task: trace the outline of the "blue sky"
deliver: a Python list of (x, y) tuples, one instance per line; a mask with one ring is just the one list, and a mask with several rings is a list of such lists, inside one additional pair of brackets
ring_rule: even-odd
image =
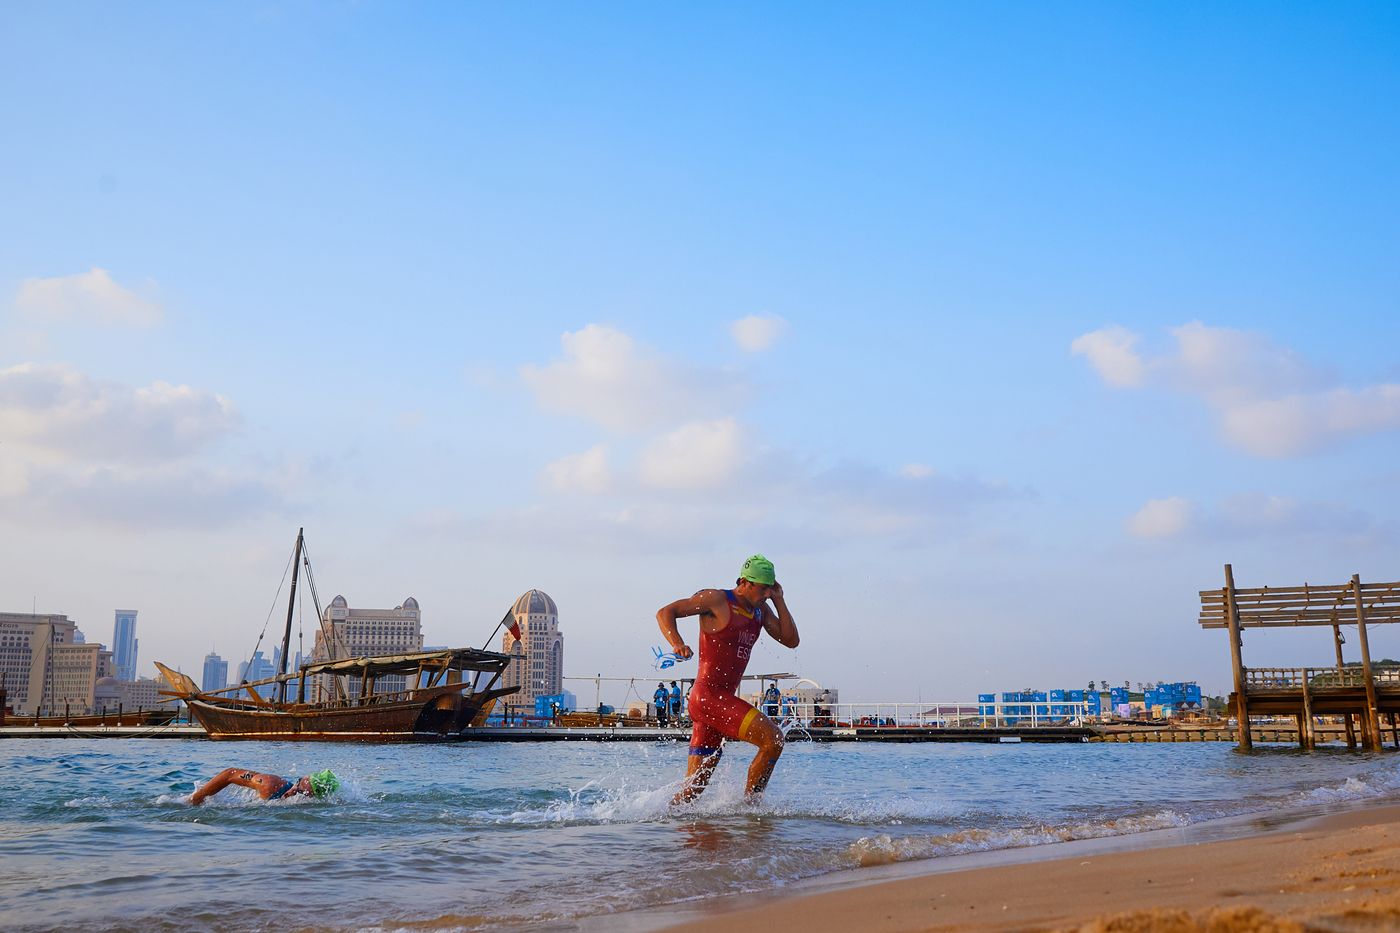
[[(804, 672), (856, 699), (967, 698), (978, 691), (1196, 677), (1215, 692), (1228, 683), (1224, 637), (1195, 629), (1196, 590), (1217, 584), (1228, 559), (1243, 585), (1395, 578), (1400, 398), (1396, 242), (1400, 16), (1391, 6), (1043, 5), (496, 6), (296, 3), (240, 6), (11, 5), (0, 11), (0, 246), (0, 604), (66, 612), (103, 640), (115, 607), (140, 608), (143, 654), (194, 669), (211, 644), (233, 659), (252, 647), (298, 524), (306, 526), (322, 587), (362, 606), (420, 599), (430, 642), (478, 643), (520, 590), (537, 585), (559, 601), (571, 672), (645, 676), (658, 604), (729, 579), (752, 550), (774, 557), (804, 634), (796, 656), (770, 645), (754, 664)], [(1324, 663), (1331, 649), (1320, 635), (1250, 636), (1247, 662)]]

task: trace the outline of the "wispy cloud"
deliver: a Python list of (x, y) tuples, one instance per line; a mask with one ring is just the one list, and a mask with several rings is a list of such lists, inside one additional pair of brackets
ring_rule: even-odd
[(600, 443), (585, 451), (564, 456), (547, 464), (543, 470), (551, 488), (560, 492), (582, 492), (596, 495), (607, 491), (611, 485), (611, 476), (606, 447)]
[(1255, 491), (1233, 495), (1213, 503), (1203, 503), (1184, 497), (1150, 499), (1126, 521), (1129, 534), (1142, 539), (1225, 540), (1259, 539), (1276, 542), (1290, 538), (1306, 539), (1314, 544), (1324, 541), (1360, 542), (1387, 534), (1385, 523), (1372, 514), (1335, 502), (1305, 500)]
[(1179, 536), (1189, 528), (1194, 507), (1190, 500), (1182, 497), (1166, 498), (1148, 500), (1127, 522), (1128, 531), (1135, 537), (1149, 539), (1169, 538)]
[(1081, 335), (1071, 343), (1071, 353), (1085, 356), (1103, 380), (1110, 385), (1118, 387), (1135, 387), (1142, 384), (1146, 370), (1146, 365), (1135, 349), (1139, 336), (1121, 327), (1113, 326)]
[(787, 332), (788, 324), (783, 318), (773, 315), (750, 315), (733, 322), (730, 327), (731, 335), (739, 347), (746, 352), (753, 353), (767, 350), (782, 336)]
[(721, 414), (742, 395), (742, 381), (736, 374), (675, 359), (636, 342), (630, 335), (606, 325), (591, 324), (562, 336), (563, 359), (541, 366), (524, 365), (520, 375), (545, 410), (582, 417), (613, 432), (630, 433), (645, 431), (703, 416)]
[(1400, 384), (1383, 383), (1354, 388), (1337, 385), (1335, 375), (1264, 335), (1192, 322), (1171, 330), (1176, 346), (1171, 352), (1146, 357), (1135, 349), (1140, 336), (1115, 326), (1081, 335), (1071, 343), (1071, 352), (1085, 357), (1109, 386), (1134, 389), (1148, 384), (1199, 398), (1216, 413), (1221, 437), (1228, 443), (1258, 457), (1285, 458), (1320, 450), (1349, 439), (1400, 429)]
[(226, 397), (184, 385), (155, 382), (141, 388), (97, 381), (69, 366), (26, 363), (0, 370), (0, 431), (10, 443), (18, 443), (59, 459), (96, 459), (115, 462), (155, 462), (188, 456), (214, 440), (231, 432), (239, 423), (237, 412)]
[(160, 323), (164, 310), (159, 303), (117, 283), (106, 269), (94, 267), (87, 272), (64, 276), (26, 279), (21, 284), (15, 299), (15, 305), (21, 312), (49, 321), (71, 321), (147, 327)]
[(659, 489), (712, 489), (720, 486), (733, 477), (740, 466), (743, 449), (741, 427), (732, 417), (684, 425), (655, 439), (642, 452), (639, 463), (639, 474), (646, 483)]
[(188, 463), (142, 468), (40, 469), (31, 475), (21, 499), (11, 506), (43, 518), (133, 528), (151, 527), (205, 529), (248, 521), (285, 508), (284, 492), (265, 480)]
[[(666, 547), (679, 529), (734, 527), (796, 547), (808, 548), (882, 538), (899, 545), (976, 533), (966, 517), (987, 505), (1026, 494), (977, 477), (947, 475), (922, 462), (887, 468), (859, 462), (823, 463), (801, 451), (768, 447), (744, 422), (741, 410), (746, 397), (731, 372), (687, 366), (657, 350), (643, 347), (618, 330), (595, 324), (563, 336), (564, 358), (548, 365), (522, 367), (522, 376), (542, 407), (581, 415), (610, 432), (633, 435), (550, 460), (541, 470), (542, 486), (557, 495), (550, 504), (556, 529), (572, 528), (585, 540), (604, 542), (622, 551)], [(444, 524), (438, 515), (433, 526), (461, 534), (467, 529), (500, 531), (490, 518)], [(765, 323), (765, 342), (777, 331)]]
[(139, 387), (96, 381), (70, 366), (29, 363), (0, 370), (0, 509), (29, 521), (143, 527), (215, 527), (266, 514), (286, 505), (283, 483), (268, 475), (241, 473), (222, 464), (213, 467), (200, 461), (217, 441), (235, 432), (241, 420), (229, 399), (194, 387), (157, 382)]

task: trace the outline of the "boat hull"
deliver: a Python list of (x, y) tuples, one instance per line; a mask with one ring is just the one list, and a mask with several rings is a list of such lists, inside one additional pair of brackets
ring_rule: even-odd
[(398, 702), (377, 702), (328, 708), (322, 707), (256, 708), (243, 704), (226, 704), (191, 698), (187, 701), (193, 717), (204, 727), (211, 740), (342, 741), (385, 743), (441, 740), (455, 737), (471, 724), (481, 707), (495, 698), (515, 692), (517, 688), (464, 694), (461, 684), (413, 691), (411, 696)]

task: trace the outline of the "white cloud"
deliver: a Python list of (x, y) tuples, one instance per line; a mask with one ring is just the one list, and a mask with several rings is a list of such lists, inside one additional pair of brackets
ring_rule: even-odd
[(60, 459), (96, 459), (114, 462), (152, 462), (187, 456), (237, 427), (239, 417), (228, 398), (188, 386), (157, 382), (143, 388), (96, 382), (71, 367), (59, 365), (23, 364), (0, 370), (0, 432), (10, 443), (18, 443)]
[(1280, 398), (1245, 401), (1225, 407), (1221, 412), (1223, 434), (1232, 442), (1256, 456), (1282, 458), (1310, 452), (1350, 438), (1400, 429), (1400, 384), (1381, 384), (1358, 390), (1342, 388), (1306, 395), (1292, 395)]
[(566, 492), (575, 491), (596, 494), (605, 492), (611, 484), (611, 475), (605, 445), (599, 444), (585, 451), (565, 456), (546, 465), (544, 472), (550, 486), (557, 491)]
[(561, 336), (565, 358), (544, 366), (525, 365), (520, 374), (543, 407), (553, 411), (583, 417), (616, 432), (637, 432), (717, 413), (736, 399), (740, 384), (737, 376), (671, 359), (637, 343), (624, 332), (598, 323)]
[(656, 488), (682, 490), (714, 488), (731, 479), (742, 462), (742, 430), (733, 418), (715, 420), (687, 424), (654, 440), (642, 452), (639, 462), (639, 474), (644, 482)]
[(95, 267), (87, 272), (66, 276), (26, 279), (21, 284), (14, 302), (18, 309), (28, 314), (50, 320), (72, 320), (146, 327), (159, 323), (163, 315), (162, 306), (116, 283), (105, 269)]
[(783, 318), (772, 315), (750, 315), (733, 322), (730, 326), (731, 335), (742, 350), (751, 353), (763, 351), (772, 346), (787, 330), (787, 323)]
[(265, 515), (285, 504), (281, 493), (267, 482), (193, 464), (169, 464), (152, 468), (106, 467), (74, 470), (60, 467), (38, 471), (30, 477), (24, 496), (11, 500), (12, 507), (42, 518), (134, 528), (171, 527), (202, 529), (236, 523)]
[(1171, 497), (1163, 499), (1151, 499), (1128, 520), (1128, 529), (1134, 536), (1142, 538), (1167, 538), (1177, 536), (1186, 530), (1191, 523), (1193, 504), (1190, 500), (1180, 497)]
[(1223, 440), (1255, 456), (1277, 458), (1301, 455), (1357, 437), (1400, 429), (1400, 384), (1384, 383), (1357, 388), (1335, 387), (1335, 377), (1292, 350), (1277, 344), (1264, 335), (1192, 322), (1170, 331), (1176, 343), (1174, 350), (1145, 360), (1133, 350), (1139, 336), (1116, 326), (1080, 336), (1071, 345), (1075, 353), (1087, 356), (1106, 383), (1115, 386), (1135, 386), (1150, 382), (1201, 399), (1216, 413)]
[(1245, 400), (1319, 389), (1331, 381), (1327, 375), (1309, 364), (1295, 351), (1279, 345), (1263, 334), (1205, 325), (1197, 320), (1170, 330), (1177, 344), (1175, 353), (1155, 361), (1166, 381), (1177, 389), (1203, 397), (1224, 407)]
[(1217, 503), (1199, 503), (1180, 497), (1150, 500), (1127, 521), (1128, 529), (1135, 537), (1148, 538), (1190, 537), (1214, 542), (1257, 539), (1276, 544), (1288, 538), (1303, 539), (1313, 548), (1341, 547), (1348, 548), (1381, 546), (1382, 539), (1392, 540), (1395, 529), (1392, 523), (1379, 520), (1372, 512), (1357, 509), (1335, 501), (1310, 501), (1260, 492), (1246, 492), (1231, 496)]
[(1135, 387), (1142, 384), (1146, 367), (1134, 348), (1140, 337), (1121, 327), (1113, 326), (1081, 335), (1071, 343), (1071, 353), (1086, 357), (1105, 382), (1115, 387)]

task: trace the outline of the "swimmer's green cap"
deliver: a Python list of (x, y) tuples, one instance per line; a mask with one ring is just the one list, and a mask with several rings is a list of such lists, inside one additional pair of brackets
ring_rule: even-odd
[(340, 785), (339, 780), (330, 769), (310, 774), (309, 778), (313, 794), (317, 798), (322, 798), (328, 796), (337, 790)]
[(776, 580), (774, 567), (771, 561), (761, 554), (755, 554), (746, 560), (740, 572), (740, 578), (761, 585), (773, 585)]

